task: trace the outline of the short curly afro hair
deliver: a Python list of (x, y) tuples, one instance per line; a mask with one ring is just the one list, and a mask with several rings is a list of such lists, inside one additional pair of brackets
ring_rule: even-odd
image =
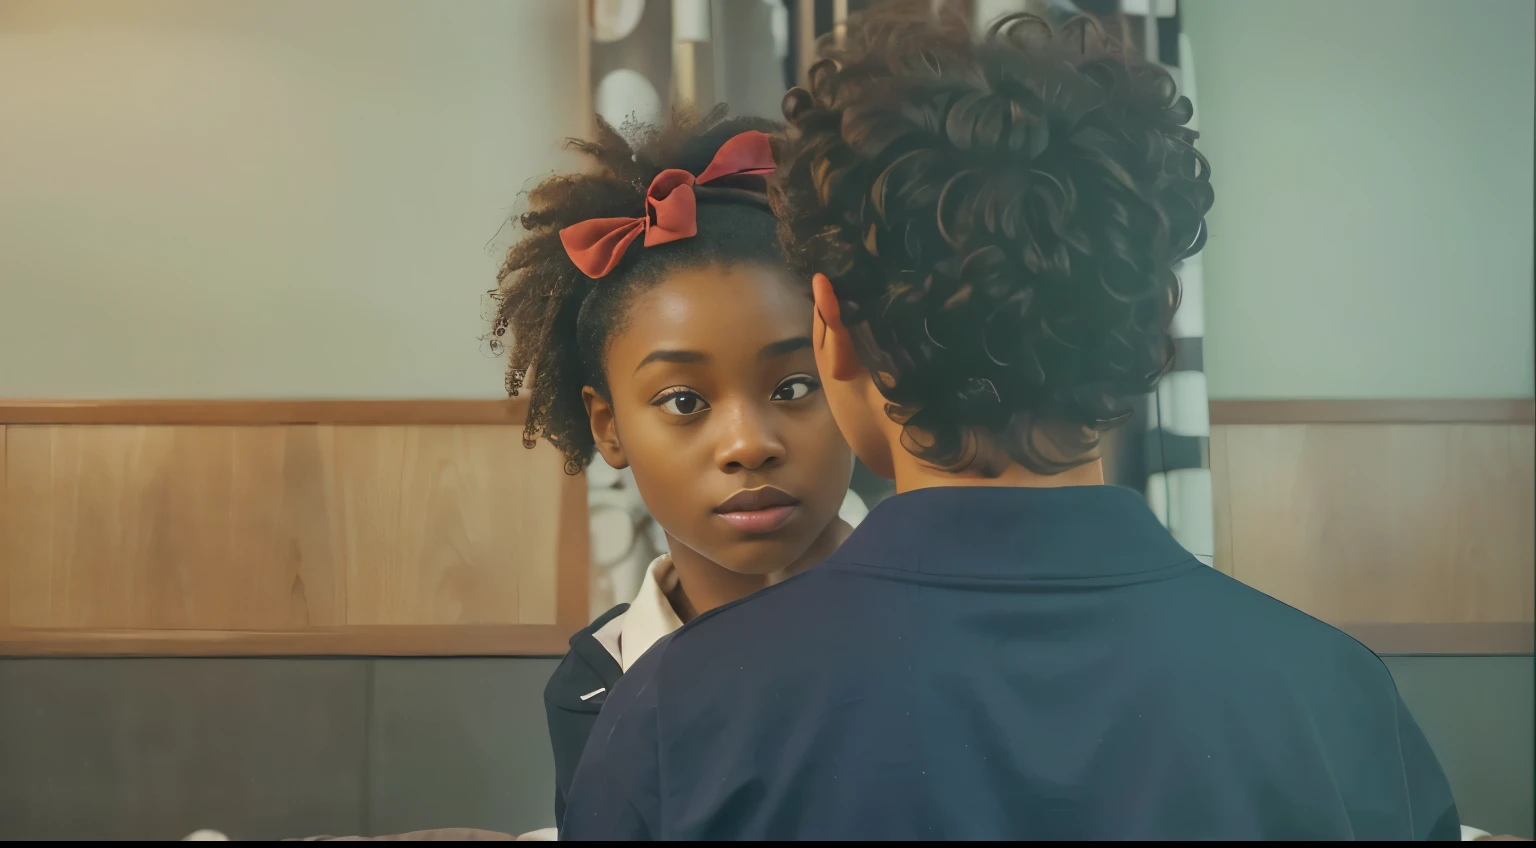
[(608, 396), (603, 360), (609, 341), (629, 321), (629, 307), (636, 295), (680, 268), (753, 262), (776, 270), (786, 268), (762, 176), (739, 175), (713, 181), (710, 187), (694, 190), (700, 200), (697, 236), (654, 247), (629, 249), (611, 273), (599, 280), (588, 279), (571, 261), (558, 237), (561, 229), (592, 218), (633, 217), (644, 213), (646, 188), (661, 171), (676, 167), (697, 175), (705, 169), (725, 142), (744, 131), (776, 132), (782, 127), (765, 119), (728, 116), (723, 104), (702, 115), (681, 108), (658, 124), (628, 124), (621, 133), (599, 118), (594, 140), (570, 140), (568, 145), (591, 160), (587, 172), (551, 175), (529, 193), (528, 210), (516, 218), (524, 237), (509, 250), (490, 295), (495, 305), (490, 342), (493, 352), (509, 354), (505, 385), (509, 395), (530, 394), (523, 441), (531, 449), (542, 436), (563, 453), (566, 473), (579, 474), (592, 459), (594, 444), (581, 390), (587, 385)]
[(1073, 18), (1058, 30), (1030, 15), (1006, 16), (977, 39), (963, 23), (888, 10), (852, 19), (842, 45), (825, 44), (804, 88), (792, 90), (783, 101), (789, 132), (775, 143), (778, 172), (769, 187), (787, 257), (798, 275), (827, 274), (860, 354), (903, 432), (903, 447), (936, 466), (994, 476), (1013, 462), (1041, 474), (1057, 473), (1095, 459), (1100, 434), (1123, 422), (1173, 363), (1170, 323), (1181, 296), (1176, 264), (1204, 246), (1206, 214), (1214, 201), (1207, 162), (1193, 145), (1192, 107), (1162, 67), (1133, 58), (1090, 17)]

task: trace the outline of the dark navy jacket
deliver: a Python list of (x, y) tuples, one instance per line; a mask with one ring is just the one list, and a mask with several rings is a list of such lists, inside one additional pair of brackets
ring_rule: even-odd
[(1055, 489), (941, 488), (896, 495), (877, 507), (828, 561), (789, 581), (699, 617), (645, 654), (611, 690), (573, 779), (561, 839), (1459, 839), (1459, 822), (1444, 774), (1379, 659), (1348, 636), (1198, 562), (1172, 539), (1134, 491), (1099, 486)]
[(570, 649), (546, 685), (544, 699), (555, 768), (555, 820), (557, 825), (564, 815), (566, 797), (580, 758), (608, 691), (612, 689), (623, 674), (620, 662), (601, 645), (594, 635), (616, 617), (628, 611), (628, 604), (621, 604), (609, 610), (587, 627), (573, 635), (569, 641)]

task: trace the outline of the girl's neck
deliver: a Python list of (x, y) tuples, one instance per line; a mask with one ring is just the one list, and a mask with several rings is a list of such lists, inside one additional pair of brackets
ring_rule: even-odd
[(667, 536), (673, 566), (679, 577), (675, 587), (667, 596), (679, 618), (685, 623), (700, 614), (740, 599), (795, 575), (826, 558), (851, 532), (852, 528), (839, 518), (834, 520), (801, 556), (783, 569), (766, 574), (745, 574), (732, 571), (704, 557), (671, 537)]

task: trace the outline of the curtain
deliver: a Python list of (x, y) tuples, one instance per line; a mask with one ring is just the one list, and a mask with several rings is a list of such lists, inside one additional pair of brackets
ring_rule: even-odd
[[(1204, 302), (1203, 262), (1199, 254), (1185, 260), (1175, 269), (1182, 283), (1182, 300), (1171, 324), (1175, 347), (1174, 369), (1144, 401), (1119, 443), (1125, 448), (1119, 467), (1124, 476), (1120, 482), (1143, 490), (1153, 511), (1185, 548), (1209, 565), (1214, 553), (1214, 521), (1209, 454), (1209, 409), (1206, 379), (1203, 366)], [(1182, 31), (1177, 0), (1075, 0), (1078, 10), (1096, 15), (1147, 58), (1163, 65), (1196, 108), (1191, 127), (1198, 129), (1199, 109), (1192, 46)]]
[[(1210, 429), (1208, 392), (1203, 360), (1204, 312), (1203, 258), (1198, 253), (1175, 268), (1182, 285), (1182, 299), (1171, 326), (1175, 344), (1175, 364), (1146, 405), (1146, 493), (1150, 506), (1179, 542), (1208, 565), (1214, 563), (1214, 521), (1209, 443)], [(1176, 0), (1124, 0), (1128, 17), (1132, 6), (1140, 6), (1144, 50), (1172, 73), (1181, 91), (1196, 108), (1191, 127), (1198, 130), (1199, 106), (1193, 50), (1188, 37), (1182, 33)]]

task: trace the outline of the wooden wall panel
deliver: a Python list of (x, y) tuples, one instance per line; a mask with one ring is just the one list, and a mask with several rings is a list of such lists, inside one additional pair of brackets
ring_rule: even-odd
[(341, 597), (327, 561), (326, 529), (295, 495), (306, 495), (305, 464), (287, 467), (289, 449), (299, 452), (314, 433), (276, 428), (12, 427), (7, 438), (7, 571), (12, 589), (7, 624), (16, 627), (198, 629), (255, 629), (343, 623)]
[(1251, 424), (1212, 427), (1213, 471), (1227, 487), (1223, 537), (1235, 577), (1330, 623), (1406, 624), (1481, 623), (1508, 625), (1533, 621), (1536, 490), (1532, 448), (1533, 428), (1527, 424)]
[(563, 473), (560, 455), (546, 446), (531, 452), (522, 447), (520, 427), (325, 427), (320, 429), (320, 467), (324, 473), (338, 568), (346, 585), (345, 620), (347, 624), (555, 624), (558, 498), (551, 496)]
[(586, 536), (584, 479), (564, 476), (560, 456), (547, 446), (526, 450), (519, 425), (282, 425), (276, 426), (12, 425), (4, 428), (0, 505), (0, 653), (477, 653), (558, 653), (569, 633), (584, 623)]

